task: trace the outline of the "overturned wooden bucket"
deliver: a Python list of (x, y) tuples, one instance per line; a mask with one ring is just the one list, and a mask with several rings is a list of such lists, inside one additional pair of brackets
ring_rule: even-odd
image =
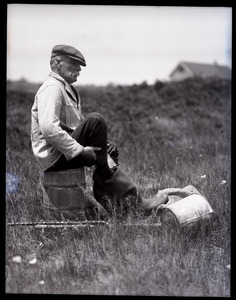
[(160, 220), (163, 225), (172, 226), (183, 227), (181, 226), (191, 225), (202, 220), (210, 219), (213, 215), (213, 210), (210, 204), (202, 195), (198, 194), (193, 194), (173, 203), (159, 205), (158, 212), (160, 216)]
[(80, 210), (84, 210), (87, 206), (84, 191), (86, 187), (86, 182), (85, 169), (83, 166), (82, 168), (65, 170), (53, 172), (49, 171), (44, 172), (41, 179), (42, 183), (43, 195), (43, 205), (46, 207), (57, 210), (70, 210), (75, 208)]

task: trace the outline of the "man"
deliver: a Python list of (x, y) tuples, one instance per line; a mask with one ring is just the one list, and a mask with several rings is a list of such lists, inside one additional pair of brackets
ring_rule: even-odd
[(79, 168), (85, 166), (91, 167), (95, 164), (95, 170), (93, 174), (95, 198), (99, 201), (106, 191), (114, 196), (120, 197), (129, 192), (137, 197), (137, 192), (134, 185), (125, 174), (118, 170), (116, 162), (111, 169), (108, 164), (108, 154), (118, 157), (118, 149), (114, 142), (110, 142), (110, 146), (108, 148), (107, 133), (107, 126), (104, 117), (100, 114), (96, 112), (91, 113), (84, 117), (82, 113), (80, 97), (75, 89), (72, 85), (80, 74), (81, 70), (81, 66), (85, 67), (86, 63), (85, 59), (81, 52), (72, 46), (64, 45), (57, 45), (52, 49), (50, 62), (51, 72), (48, 78), (39, 89), (35, 97), (31, 113), (31, 135), (32, 149), (35, 157), (39, 165), (43, 171), (55, 171)]

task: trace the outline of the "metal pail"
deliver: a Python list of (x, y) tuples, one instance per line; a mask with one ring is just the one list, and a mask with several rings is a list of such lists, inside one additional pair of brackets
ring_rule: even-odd
[(182, 226), (184, 225), (191, 224), (202, 219), (210, 218), (213, 213), (213, 209), (209, 203), (202, 195), (197, 194), (193, 194), (173, 203), (169, 204), (163, 204), (158, 207), (158, 212), (160, 215), (160, 220), (163, 225), (168, 224), (174, 224), (178, 226)]

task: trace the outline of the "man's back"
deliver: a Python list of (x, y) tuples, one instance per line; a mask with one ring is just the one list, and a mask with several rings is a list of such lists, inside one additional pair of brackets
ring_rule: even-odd
[(75, 96), (67, 86), (64, 80), (56, 73), (52, 72), (47, 79), (39, 89), (35, 97), (35, 98), (31, 113), (31, 138), (33, 151), (38, 162), (42, 169), (45, 170), (58, 160), (62, 153), (69, 158), (74, 156), (74, 151), (80, 151), (75, 140), (70, 137), (70, 135), (73, 131), (81, 122), (81, 114), (77, 100)]

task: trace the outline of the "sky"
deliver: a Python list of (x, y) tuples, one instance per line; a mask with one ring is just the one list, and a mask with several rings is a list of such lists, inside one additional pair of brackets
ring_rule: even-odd
[(25, 79), (31, 82), (43, 82), (51, 71), (49, 63), (52, 48), (58, 44), (64, 44), (74, 46), (84, 55), (87, 65), (83, 67), (79, 77), (77, 83), (84, 84), (104, 85), (109, 84), (139, 84), (145, 81), (149, 84), (153, 84), (158, 80), (164, 81), (169, 80), (169, 75), (180, 61), (195, 62), (211, 64), (216, 62), (220, 65), (225, 65), (231, 67), (232, 41), (232, 7), (213, 7), (149, 6), (83, 5), (17, 4), (8, 4), (7, 19), (7, 79), (14, 80)]

